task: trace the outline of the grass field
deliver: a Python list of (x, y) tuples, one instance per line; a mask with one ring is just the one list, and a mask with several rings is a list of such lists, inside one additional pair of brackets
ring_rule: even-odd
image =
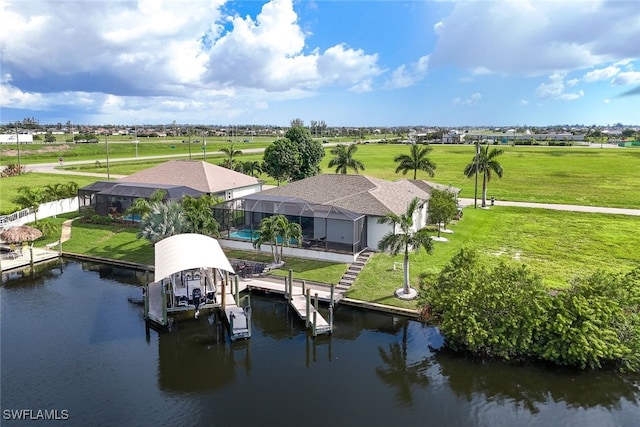
[[(497, 158), (504, 170), (503, 178), (494, 177), (488, 184), (488, 195), (500, 200), (572, 204), (629, 208), (640, 208), (640, 181), (637, 176), (640, 165), (640, 150), (613, 148), (609, 149), (566, 147), (539, 147), (505, 146), (503, 155)], [(475, 180), (466, 178), (463, 173), (464, 167), (473, 160), (475, 146), (468, 145), (433, 145), (430, 157), (437, 165), (435, 176), (431, 178), (424, 172), (418, 172), (418, 179), (427, 179), (446, 185), (462, 188), (461, 197), (473, 198)], [(385, 179), (412, 178), (412, 171), (405, 176), (395, 173), (396, 163), (392, 160), (397, 154), (408, 153), (409, 148), (403, 145), (389, 144), (361, 144), (354, 156), (363, 162), (366, 168), (363, 174)], [(331, 156), (327, 154), (322, 163), (324, 172), (333, 172), (326, 167)]]
[[(543, 278), (545, 284), (551, 288), (565, 288), (571, 279), (579, 275), (586, 275), (600, 269), (609, 271), (626, 272), (640, 265), (640, 257), (636, 249), (640, 246), (640, 223), (638, 217), (505, 207), (495, 207), (489, 210), (465, 208), (463, 219), (450, 227), (455, 233), (441, 235), (448, 238), (449, 242), (434, 242), (435, 248), (431, 256), (423, 250), (410, 255), (410, 273), (412, 285), (417, 286), (420, 273), (436, 273), (463, 247), (474, 248), (486, 256), (487, 263), (496, 265), (499, 261), (522, 263)], [(394, 290), (402, 286), (402, 269), (393, 270), (393, 262), (402, 263), (402, 255), (394, 257), (387, 254), (376, 254), (371, 259), (350, 290), (349, 296), (354, 298), (410, 307), (414, 304), (397, 301), (392, 295)]]
[[(640, 164), (640, 151), (629, 148), (613, 148), (547, 147), (505, 146), (503, 155), (498, 158), (505, 171), (503, 178), (494, 177), (488, 184), (488, 196), (501, 200), (572, 204), (629, 208), (640, 208), (640, 182), (637, 178), (637, 171)], [(461, 171), (473, 159), (474, 147), (470, 145), (432, 145), (433, 150), (429, 157), (437, 164), (436, 175), (432, 179), (423, 172), (418, 174), (418, 179), (429, 179), (435, 182), (462, 188), (461, 197), (473, 198), (475, 179), (465, 177)], [(396, 144), (361, 144), (355, 156), (366, 166), (365, 175), (386, 179), (412, 178), (412, 174), (396, 174), (393, 159), (397, 154), (408, 152), (408, 146)], [(141, 160), (119, 164), (116, 160), (110, 163), (110, 173), (116, 175), (127, 175), (151, 166), (165, 160)], [(68, 168), (72, 170), (106, 173), (106, 163), (102, 160), (98, 166), (94, 163)], [(185, 149), (182, 145), (174, 150), (166, 145), (161, 149), (161, 143), (155, 143), (153, 154), (184, 153)], [(216, 164), (221, 163), (223, 156), (214, 154), (215, 146), (207, 147), (207, 161)], [(262, 161), (262, 155), (248, 153), (238, 157), (240, 161)], [(327, 153), (321, 164), (324, 173), (334, 172), (327, 167), (332, 156), (327, 147)], [(235, 146), (236, 149), (265, 147), (266, 143), (248, 143)], [(204, 159), (202, 151), (193, 150), (192, 158), (198, 160)], [(264, 174), (259, 177), (271, 185), (277, 184), (274, 180)], [(49, 155), (48, 161), (56, 161), (56, 157)], [(227, 147), (228, 143), (221, 143), (218, 148)], [(129, 151), (121, 155), (132, 156)], [(78, 144), (95, 146), (103, 144)]]
[(37, 187), (44, 187), (49, 184), (75, 182), (80, 187), (88, 185), (96, 181), (96, 179), (91, 177), (75, 175), (43, 174), (39, 173), (29, 173), (21, 176), (2, 178), (0, 181), (0, 211), (10, 213), (20, 208), (11, 200), (18, 194), (17, 189), (22, 186)]

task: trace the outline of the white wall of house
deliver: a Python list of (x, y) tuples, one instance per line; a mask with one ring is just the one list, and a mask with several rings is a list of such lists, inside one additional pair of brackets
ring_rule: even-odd
[(226, 200), (232, 199), (236, 199), (241, 198), (247, 195), (254, 194), (254, 193), (262, 191), (262, 185), (263, 184), (259, 183), (254, 185), (237, 188), (230, 190), (231, 195), (230, 199), (225, 197)]
[(370, 249), (377, 250), (379, 241), (381, 240), (383, 236), (393, 230), (393, 226), (389, 224), (378, 224), (379, 217), (367, 216), (367, 245)]

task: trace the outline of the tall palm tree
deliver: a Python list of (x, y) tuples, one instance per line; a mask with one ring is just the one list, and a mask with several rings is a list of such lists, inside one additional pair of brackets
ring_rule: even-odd
[(353, 158), (354, 153), (357, 151), (357, 146), (353, 144), (348, 145), (340, 144), (332, 148), (330, 152), (335, 157), (330, 160), (328, 166), (329, 168), (336, 167), (335, 171), (336, 173), (347, 174), (347, 169), (351, 169), (356, 173), (357, 173), (366, 169), (362, 162)]
[[(389, 250), (394, 257), (402, 251), (404, 255), (403, 262), (404, 284), (403, 293), (406, 295), (410, 293), (409, 277), (409, 250), (419, 251), (422, 247), (430, 254), (433, 250), (433, 243), (431, 237), (424, 229), (414, 230), (414, 214), (423, 208), (424, 204), (421, 200), (417, 198), (412, 199), (404, 213), (400, 215), (393, 213), (389, 213), (377, 221), (381, 224), (392, 224), (393, 230), (383, 236), (378, 245), (378, 249), (384, 251)], [(397, 227), (399, 227), (399, 233), (395, 232)]]
[(399, 163), (394, 173), (402, 172), (405, 176), (409, 170), (414, 170), (413, 180), (417, 179), (417, 170), (425, 171), (431, 177), (435, 175), (436, 164), (431, 161), (427, 156), (433, 149), (427, 145), (421, 147), (417, 144), (410, 145), (410, 154), (399, 154), (394, 158), (394, 162)]
[(167, 237), (183, 233), (187, 228), (187, 222), (182, 205), (176, 201), (170, 201), (166, 202), (158, 201), (150, 202), (150, 212), (141, 219), (138, 237), (148, 240), (153, 244), (157, 243)]
[(225, 158), (222, 163), (223, 167), (234, 170), (235, 166), (236, 160), (235, 158), (243, 154), (242, 151), (234, 149), (234, 144), (231, 144), (228, 148), (226, 147), (220, 149), (220, 153), (221, 152), (225, 154)]
[(496, 148), (489, 150), (489, 145), (481, 147), (471, 163), (466, 166), (464, 170), (465, 176), (470, 177), (479, 173), (483, 173), (482, 202), (482, 207), (486, 207), (487, 185), (494, 172), (500, 179), (503, 175), (503, 169), (499, 162), (495, 158), (503, 154), (504, 150)]

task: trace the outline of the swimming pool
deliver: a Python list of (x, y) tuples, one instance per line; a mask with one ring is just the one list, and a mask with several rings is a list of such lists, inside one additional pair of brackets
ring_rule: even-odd
[(234, 231), (229, 234), (230, 239), (231, 238), (245, 240), (250, 240), (252, 241), (256, 239), (259, 235), (258, 231), (249, 229), (239, 229), (241, 230)]
[[(228, 237), (241, 240), (255, 241), (259, 237), (259, 233), (257, 230), (245, 229), (240, 229), (230, 233)], [(289, 242), (291, 246), (292, 245), (297, 245), (297, 240), (292, 238), (291, 238)], [(278, 237), (278, 244), (282, 240)]]

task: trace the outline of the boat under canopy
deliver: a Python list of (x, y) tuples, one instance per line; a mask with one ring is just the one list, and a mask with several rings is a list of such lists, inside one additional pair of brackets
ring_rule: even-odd
[(145, 295), (145, 318), (163, 326), (168, 325), (168, 316), (198, 316), (200, 310), (211, 310), (221, 306), (218, 299), (216, 282), (224, 277), (221, 270), (234, 274), (234, 270), (216, 239), (200, 234), (179, 234), (164, 239), (155, 244), (155, 281), (147, 285)]
[(191, 233), (171, 236), (162, 240), (155, 245), (155, 280), (159, 281), (175, 273), (187, 270), (201, 268), (211, 268), (227, 271), (232, 274), (236, 274), (231, 265), (216, 239), (204, 235)]

